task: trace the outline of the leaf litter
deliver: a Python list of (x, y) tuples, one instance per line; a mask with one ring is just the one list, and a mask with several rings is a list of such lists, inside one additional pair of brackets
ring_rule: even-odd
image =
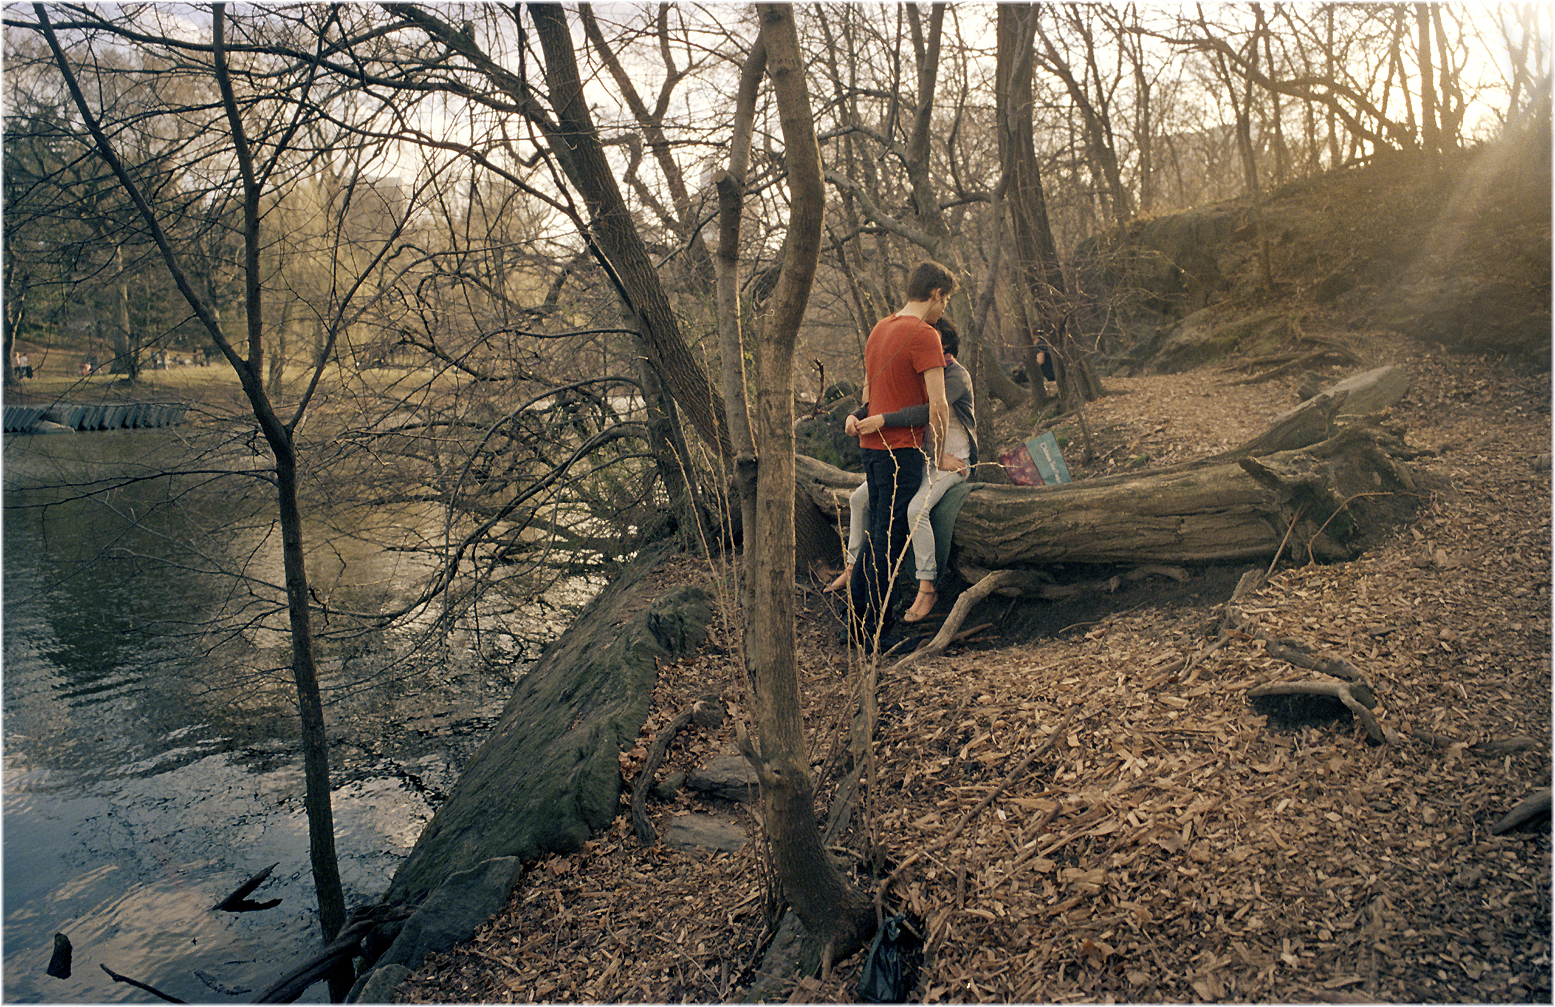
[[(1451, 487), (1355, 562), (1277, 567), (1258, 589), (1230, 603), (1224, 576), (1181, 604), (1153, 603), (1149, 586), (1053, 630), (1009, 600), (983, 601), (994, 626), (944, 655), (880, 678), (872, 780), (833, 849), (871, 885), (902, 867), (883, 903), (913, 909), (926, 923), (926, 957), (914, 997), (926, 1002), (1550, 1002), (1551, 867), (1548, 823), (1495, 836), (1490, 827), (1527, 794), (1550, 784), (1550, 375), (1518, 375), (1487, 361), (1428, 354), (1399, 345), (1388, 350), (1412, 375), (1413, 390), (1392, 414)], [(760, 840), (733, 854), (638, 846), (625, 813), (580, 852), (531, 865), (508, 906), (465, 946), (431, 958), (397, 990), (400, 1002), (723, 1002), (744, 1000), (775, 909)], [(1109, 395), (1086, 408), (1102, 451), (1086, 476), (1185, 460), (1236, 445), (1293, 402), (1293, 381), (1243, 387), (1231, 371), (1205, 369), (1180, 375), (1108, 379)], [(800, 587), (799, 661), (822, 810), (841, 781), (858, 669), (839, 645), (830, 599)], [(1267, 640), (1287, 640), (1361, 671), (1396, 742), (1376, 745), (1347, 710), (1255, 710), (1248, 689), (1314, 675), (1271, 654)], [(696, 657), (664, 668), (642, 743), (621, 758), (628, 791), (656, 730), (708, 690), (740, 704), (742, 672), (725, 635)], [(788, 982), (790, 1002), (855, 1001), (862, 955), (823, 974)], [(759, 838), (759, 807), (720, 807), (685, 789), (648, 805), (655, 825), (697, 810), (733, 815)], [(659, 778), (730, 750), (729, 724), (716, 733), (686, 732), (672, 744)], [(707, 578), (705, 567), (686, 560), (684, 578)]]

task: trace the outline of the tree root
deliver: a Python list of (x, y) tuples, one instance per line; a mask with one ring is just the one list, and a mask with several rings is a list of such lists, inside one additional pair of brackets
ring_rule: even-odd
[(1490, 828), (1491, 835), (1501, 835), (1537, 818), (1543, 818), (1545, 827), (1548, 828), (1552, 805), (1552, 793), (1550, 788), (1543, 788), (1534, 792), (1516, 805)]
[(893, 674), (913, 665), (943, 653), (970, 612), (978, 601), (1002, 587), (1030, 580), (1033, 575), (1027, 571), (1002, 570), (989, 573), (981, 578), (958, 597), (949, 615), (936, 634), (927, 645), (900, 659), (892, 667)]
[(1501, 739), (1489, 739), (1466, 745), (1463, 739), (1448, 735), (1435, 733), (1423, 728), (1413, 727), (1407, 732), (1415, 739), (1439, 748), (1449, 748), (1460, 745), (1467, 753), (1483, 757), (1497, 757), (1517, 752), (1538, 750), (1546, 746), (1547, 742), (1524, 735), (1516, 735)]
[(1470, 745), (1467, 750), (1472, 754), (1486, 756), (1498, 756), (1520, 751), (1540, 749), (1542, 742), (1532, 737), (1519, 735), (1501, 739), (1490, 739)]
[[(1365, 726), (1370, 738), (1378, 744), (1397, 744), (1403, 736), (1379, 720), (1374, 711), (1378, 705), (1377, 697), (1365, 675), (1349, 662), (1336, 658), (1318, 656), (1303, 642), (1287, 638), (1275, 638), (1256, 630), (1246, 634), (1247, 638), (1262, 641), (1268, 655), (1290, 664), (1316, 672), (1338, 681), (1305, 680), (1267, 683), (1247, 690), (1248, 699), (1273, 696), (1316, 695), (1337, 699)], [(1221, 630), (1223, 637), (1232, 625), (1232, 613), (1229, 607), (1227, 619)], [(1232, 599), (1237, 598), (1248, 581), (1245, 575)]]
[(1269, 368), (1257, 374), (1231, 383), (1237, 385), (1248, 386), (1266, 382), (1290, 373), (1321, 363), (1333, 362), (1351, 364), (1359, 363), (1359, 358), (1353, 349), (1339, 342), (1312, 337), (1304, 337), (1304, 342), (1320, 344), (1318, 348), (1299, 355), (1288, 354), (1263, 358), (1249, 362), (1254, 366), (1264, 366)]
[(362, 956), (369, 968), (387, 948), (392, 938), (374, 939), (374, 931), (381, 926), (396, 932), (413, 910), (407, 906), (378, 904), (360, 907), (353, 911), (336, 938), (312, 958), (279, 979), (255, 998), (254, 1003), (293, 1003), (312, 985), (326, 979), (339, 967), (349, 968), (354, 958)]
[(653, 784), (655, 775), (673, 739), (694, 720), (701, 726), (715, 727), (722, 722), (724, 710), (717, 697), (709, 695), (701, 697), (684, 710), (657, 735), (634, 787), (631, 805), (632, 826), (642, 846), (651, 846), (657, 839), (656, 831), (648, 819), (645, 808), (647, 791)]
[[(1270, 683), (1252, 688), (1247, 691), (1248, 698), (1255, 698), (1280, 695), (1318, 695), (1331, 697), (1339, 700), (1364, 724), (1371, 738), (1378, 743), (1395, 743), (1400, 739), (1396, 732), (1382, 725), (1370, 708), (1376, 701), (1369, 688), (1361, 684), (1353, 685), (1345, 682), (1295, 681)], [(1365, 688), (1367, 703), (1355, 694), (1356, 688)]]

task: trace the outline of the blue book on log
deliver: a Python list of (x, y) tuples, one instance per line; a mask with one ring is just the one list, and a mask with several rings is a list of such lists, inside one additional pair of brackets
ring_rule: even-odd
[(1047, 431), (1040, 435), (1027, 440), (1025, 444), (1027, 451), (1036, 465), (1044, 486), (1072, 482), (1070, 473), (1064, 461), (1058, 444), (1052, 431)]

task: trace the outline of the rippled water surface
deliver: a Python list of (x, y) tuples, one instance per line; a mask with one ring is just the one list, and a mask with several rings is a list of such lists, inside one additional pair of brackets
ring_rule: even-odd
[[(102, 965), (193, 1003), (247, 1000), (318, 947), (285, 628), (268, 582), (278, 582), (278, 538), (269, 530), (263, 483), (251, 478), (148, 480), (92, 500), (58, 486), (155, 471), (191, 450), (176, 430), (119, 432), (6, 438), (4, 456), (4, 1000), (11, 1002), (149, 1002), (149, 994), (110, 979)], [(348, 906), (376, 900), (461, 765), (497, 718), (527, 655), (560, 624), (492, 618), (433, 645), (410, 628), (356, 632), (321, 642), (338, 844)], [(359, 610), (404, 599), (426, 566), (416, 553), (379, 549), (321, 527), (309, 530), (310, 576), (335, 606)], [(210, 910), (244, 879), (272, 863), (279, 866), (252, 899), (283, 899), (276, 909), (237, 915)], [(45, 975), (57, 931), (74, 945), (73, 975), (64, 981)], [(322, 619), (325, 638), (348, 626)], [(319, 984), (303, 1000), (327, 999)]]

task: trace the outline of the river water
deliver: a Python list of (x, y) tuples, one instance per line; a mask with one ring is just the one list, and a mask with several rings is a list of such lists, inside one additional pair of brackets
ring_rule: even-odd
[[(149, 994), (111, 979), (101, 965), (192, 1003), (245, 1001), (317, 949), (319, 940), (302, 801), (301, 761), (284, 620), (270, 585), (279, 582), (278, 537), (269, 525), (267, 485), (251, 475), (152, 478), (88, 499), (76, 488), (183, 465), (195, 470), (217, 467), (177, 429), (7, 437), (4, 452), (3, 708), (4, 758), (4, 999), (9, 1002), (149, 1002)], [(566, 621), (565, 607), (550, 614), (465, 616), (461, 630), (429, 640), (416, 623), (390, 630), (366, 629), (342, 619), (320, 619), (320, 657), (330, 740), (335, 826), (348, 907), (376, 900), (467, 758), (491, 728), (526, 664)], [(309, 527), (310, 576), (334, 606), (359, 610), (402, 602), (428, 566), (423, 554), (378, 546), (339, 529), (400, 525), (409, 540), (435, 536), (428, 516), (374, 514)], [(282, 899), (275, 909), (234, 915), (210, 909), (245, 879), (273, 863), (279, 866), (250, 899)], [(56, 932), (67, 935), (74, 947), (71, 977), (46, 976)], [(327, 1000), (322, 983), (309, 990), (303, 1002)]]

